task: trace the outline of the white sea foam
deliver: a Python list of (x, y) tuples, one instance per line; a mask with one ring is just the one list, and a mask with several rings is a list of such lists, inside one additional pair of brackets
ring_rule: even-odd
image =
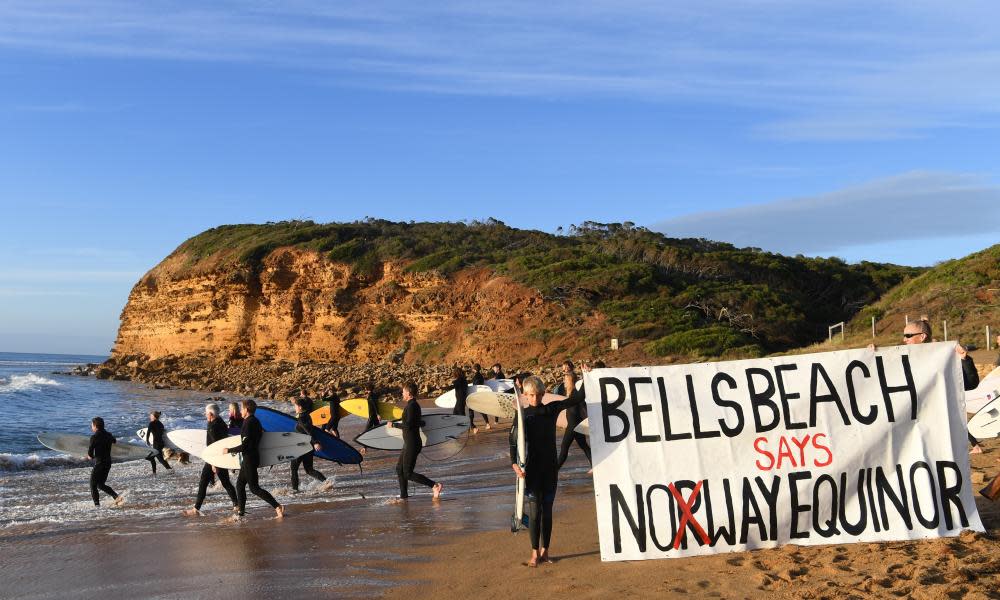
[(42, 387), (49, 386), (60, 386), (60, 382), (32, 373), (21, 375), (12, 375), (8, 378), (0, 378), (0, 394), (24, 391), (35, 391)]
[(76, 466), (90, 463), (82, 458), (67, 456), (41, 456), (37, 454), (22, 454), (0, 453), (0, 472), (6, 471), (6, 472), (30, 470), (38, 470), (55, 467)]

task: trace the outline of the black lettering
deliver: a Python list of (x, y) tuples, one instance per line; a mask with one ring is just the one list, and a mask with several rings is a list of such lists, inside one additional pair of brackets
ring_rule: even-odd
[(905, 484), (902, 465), (897, 464), (895, 468), (899, 490), (898, 494), (893, 490), (881, 467), (875, 467), (875, 484), (878, 495), (878, 502), (881, 508), (881, 517), (884, 529), (890, 529), (886, 506), (886, 496), (889, 499), (902, 519), (908, 530), (912, 530), (913, 526)]
[[(626, 413), (619, 408), (624, 402), (626, 393), (624, 385), (619, 379), (611, 377), (601, 377), (599, 381), (601, 397), (602, 416), (605, 441), (609, 443), (616, 443), (624, 440), (628, 436), (630, 427)], [(610, 419), (613, 415), (622, 422), (622, 432), (618, 434), (611, 434)], [(613, 402), (608, 402), (608, 386), (615, 388), (618, 392), (618, 398)]]
[(846, 370), (846, 380), (850, 405), (852, 414), (857, 421), (863, 424), (868, 425), (872, 424), (877, 417), (878, 411), (876, 405), (872, 404), (867, 415), (862, 415), (857, 402), (856, 391), (853, 376), (854, 370), (860, 370), (865, 378), (870, 378), (870, 372), (865, 363), (858, 360), (853, 360), (848, 366)]
[(643, 502), (642, 485), (635, 485), (636, 509), (637, 521), (629, 510), (619, 486), (611, 484), (609, 490), (611, 498), (613, 539), (615, 553), (622, 553), (622, 547), (619, 518), (620, 513), (624, 516), (632, 533), (640, 552), (646, 552), (646, 517)]
[(892, 406), (891, 395), (895, 393), (904, 392), (908, 392), (911, 404), (911, 420), (916, 420), (917, 416), (917, 400), (916, 387), (913, 379), (908, 356), (906, 355), (900, 355), (905, 381), (904, 385), (896, 386), (888, 386), (883, 358), (882, 356), (876, 356), (876, 365), (880, 384), (889, 422), (895, 422), (894, 411)]
[[(777, 427), (780, 421), (779, 407), (771, 399), (775, 392), (774, 382), (769, 371), (759, 368), (747, 368), (746, 373), (748, 389), (752, 407), (756, 431), (762, 433), (772, 430)], [(754, 383), (754, 376), (761, 376), (768, 382), (765, 391), (758, 392)], [(767, 407), (773, 416), (770, 423), (765, 425), (762, 421), (760, 411), (761, 407)]]
[[(911, 466), (909, 475), (911, 492), (911, 497), (913, 504), (913, 512), (920, 524), (929, 529), (936, 529), (940, 521), (940, 517), (936, 498), (933, 497), (935, 485), (932, 470), (926, 462), (918, 461)], [(931, 491), (932, 498), (930, 503), (934, 510), (932, 518), (925, 518), (921, 509), (918, 491), (918, 486), (915, 478), (916, 474), (919, 469), (925, 470), (929, 480), (929, 485), (923, 485), (922, 487)]]
[(716, 405), (733, 410), (736, 415), (737, 423), (735, 427), (730, 427), (725, 419), (718, 420), (721, 429), (727, 437), (734, 437), (739, 435), (744, 427), (745, 421), (742, 408), (738, 402), (721, 398), (719, 391), (719, 384), (725, 382), (729, 387), (731, 391), (737, 389), (737, 383), (735, 379), (729, 375), (723, 372), (719, 372), (714, 375), (711, 386), (713, 399)]
[[(850, 421), (841, 399), (832, 381), (823, 366), (819, 363), (813, 363), (811, 371), (810, 396), (810, 426), (815, 428), (817, 420), (817, 404), (821, 402), (833, 402), (837, 407), (845, 425), (850, 425)], [(818, 394), (818, 381), (821, 377), (829, 392), (828, 394)]]
[[(836, 480), (828, 474), (822, 474), (817, 479), (813, 488), (813, 507), (812, 518), (813, 528), (822, 538), (829, 538), (841, 533), (836, 525), (838, 512)], [(820, 522), (821, 514), (820, 505), (820, 488), (826, 482), (830, 488), (830, 518), (824, 523)]]
[(692, 375), (686, 375), (686, 381), (689, 401), (693, 422), (694, 437), (697, 439), (702, 439), (720, 437), (720, 431), (702, 431), (700, 427), (700, 421), (695, 394), (693, 379)]
[(778, 477), (772, 477), (772, 484), (770, 488), (765, 485), (762, 478), (759, 475), (755, 480), (768, 506), (770, 514), (769, 524), (771, 533), (770, 538), (773, 541), (777, 539), (777, 526), (778, 510), (777, 503), (781, 479)]
[(858, 471), (857, 496), (857, 502), (859, 510), (859, 516), (857, 522), (851, 524), (847, 518), (848, 498), (847, 500), (848, 484), (848, 473), (841, 473), (840, 480), (840, 505), (839, 520), (842, 528), (846, 533), (856, 536), (861, 534), (866, 529), (867, 523), (867, 505), (864, 495), (864, 470)]
[(806, 428), (806, 422), (794, 422), (791, 417), (790, 413), (789, 400), (794, 400), (801, 397), (799, 393), (792, 393), (786, 392), (782, 375), (782, 371), (790, 371), (797, 370), (798, 366), (793, 364), (779, 365), (774, 368), (779, 396), (781, 401), (784, 420), (786, 429), (802, 429)]
[(721, 525), (717, 530), (715, 527), (714, 516), (712, 508), (711, 496), (709, 492), (709, 481), (704, 482), (702, 494), (705, 498), (707, 532), (710, 539), (710, 546), (714, 548), (720, 539), (724, 539), (728, 545), (734, 545), (736, 540), (735, 535), (735, 520), (730, 483), (729, 479), (722, 479), (723, 488), (728, 519), (728, 529)]
[[(940, 498), (946, 527), (949, 531), (954, 528), (951, 509), (948, 504), (953, 504), (958, 510), (960, 523), (963, 528), (968, 526), (968, 519), (960, 498), (960, 494), (963, 482), (961, 472), (956, 463), (949, 461), (936, 461)], [(954, 472), (956, 484), (950, 486), (946, 485), (947, 476), (946, 469)]]
[(799, 532), (798, 528), (799, 518), (799, 514), (807, 512), (812, 508), (810, 504), (800, 504), (797, 486), (798, 481), (809, 480), (813, 477), (807, 470), (800, 472), (793, 472), (788, 474), (790, 490), (791, 506), (791, 522), (790, 527), (791, 531), (790, 536), (791, 539), (809, 539), (809, 530)]
[(652, 379), (648, 377), (639, 377), (635, 378), (629, 378), (629, 384), (631, 395), (632, 408), (635, 431), (635, 438), (638, 443), (648, 443), (661, 441), (659, 435), (644, 435), (642, 429), (642, 413), (652, 411), (652, 405), (640, 404), (638, 399), (637, 386), (644, 384), (652, 385)]
[[(746, 544), (748, 538), (749, 528), (751, 523), (757, 523), (759, 531), (759, 539), (763, 541), (768, 539), (765, 525), (761, 517), (759, 506), (753, 494), (752, 487), (748, 478), (744, 477), (742, 485), (742, 524), (740, 540), (740, 544)], [(751, 517), (751, 505), (753, 512)]]
[(672, 431), (669, 406), (665, 382), (662, 377), (658, 377), (657, 381), (660, 397), (663, 424), (664, 428), (664, 441), (672, 441), (684, 439), (692, 439), (692, 433), (684, 433), (674, 434)]
[[(665, 512), (671, 514), (671, 522), (673, 523), (674, 500), (669, 490), (668, 486), (661, 484), (654, 484), (647, 489), (646, 496), (646, 504), (648, 512), (649, 532), (649, 536), (656, 548), (661, 551), (667, 551), (671, 549), (673, 539), (672, 535), (666, 546), (660, 543), (656, 534), (656, 529), (655, 525), (656, 521), (655, 514), (652, 496), (654, 491), (660, 490), (666, 494), (667, 508)], [(673, 526), (669, 530), (673, 532)]]

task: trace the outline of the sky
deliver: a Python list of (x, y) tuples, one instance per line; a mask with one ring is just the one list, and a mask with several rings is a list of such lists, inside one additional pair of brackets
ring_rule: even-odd
[(639, 0), (520, 2), (168, 2), (5, 0), (0, 12), (0, 351), (108, 353), (132, 284), (184, 240), (214, 225), (307, 218), (322, 222), (376, 217), (397, 220), (467, 220), (494, 217), (516, 227), (551, 231), (585, 221), (636, 223), (675, 236), (705, 237), (785, 253), (927, 266), (993, 245), (1000, 237), (1000, 137), (1000, 38), (994, 33), (1000, 10), (995, 3), (754, 1), (658, 2)]

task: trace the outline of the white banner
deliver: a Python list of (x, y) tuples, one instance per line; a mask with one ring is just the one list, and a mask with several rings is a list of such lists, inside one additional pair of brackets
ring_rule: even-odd
[(952, 342), (772, 358), (717, 363), (593, 370), (585, 378), (594, 470), (594, 481), (602, 560), (629, 560), (691, 556), (794, 544), (809, 545), (915, 539), (957, 535), (963, 529), (983, 530), (970, 487), (962, 373)]

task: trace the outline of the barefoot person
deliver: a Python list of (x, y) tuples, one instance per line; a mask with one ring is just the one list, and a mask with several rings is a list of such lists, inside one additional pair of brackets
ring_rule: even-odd
[(399, 500), (406, 500), (408, 496), (408, 482), (412, 481), (432, 488), (433, 498), (438, 499), (443, 488), (442, 484), (436, 483), (425, 476), (414, 471), (417, 459), (422, 449), (422, 441), (420, 435), (420, 428), (423, 424), (421, 408), (416, 400), (417, 388), (415, 382), (409, 381), (402, 386), (402, 396), (405, 403), (402, 419), (389, 424), (390, 427), (401, 429), (404, 445), (399, 457), (396, 468), (400, 490)]
[[(231, 499), (234, 511), (239, 511), (239, 504), (236, 491), (230, 479), (228, 470), (205, 463), (202, 470), (195, 503), (193, 508), (185, 510), (184, 514), (190, 516), (199, 515), (201, 507), (205, 499), (208, 487), (214, 476), (225, 490)], [(214, 442), (229, 437), (229, 430), (226, 423), (220, 416), (220, 407), (213, 402), (205, 406), (205, 415), (207, 423), (206, 432), (206, 446), (210, 446)]]
[[(559, 455), (558, 462), (560, 469), (567, 459), (569, 451), (574, 440), (582, 450), (592, 467), (591, 449), (586, 436), (575, 431), (576, 426), (586, 418), (585, 404), (582, 402), (566, 409), (567, 425), (563, 435)], [(574, 364), (569, 360), (565, 360), (561, 366), (564, 382), (557, 386), (555, 393), (567, 397), (574, 391), (577, 378)]]
[(291, 482), (293, 491), (297, 492), (299, 488), (299, 477), (298, 472), (300, 466), (304, 467), (305, 473), (321, 482), (326, 481), (326, 477), (313, 467), (314, 461), (314, 452), (322, 448), (316, 440), (310, 414), (312, 406), (312, 401), (305, 397), (296, 398), (295, 406), (297, 421), (295, 431), (310, 436), (314, 450), (307, 453), (291, 461)]
[[(526, 498), (529, 520), (529, 529), (532, 551), (527, 566), (536, 567), (539, 561), (552, 563), (549, 555), (552, 527), (552, 511), (557, 489), (558, 459), (556, 449), (556, 421), (558, 413), (583, 401), (583, 395), (573, 388), (573, 380), (569, 375), (563, 379), (567, 389), (572, 390), (570, 398), (542, 405), (542, 399), (545, 394), (545, 386), (539, 377), (529, 376), (523, 382), (524, 395), (530, 405), (523, 410), (527, 457), (524, 470), (518, 465), (516, 443), (512, 440), (510, 451), (512, 467), (517, 476), (525, 479)], [(515, 427), (521, 425), (515, 416)]]
[[(479, 363), (474, 363), (473, 368), (473, 374), (471, 384), (475, 386), (485, 385), (485, 376)], [(493, 429), (489, 419), (489, 415), (482, 414), (487, 429)], [(474, 418), (474, 413), (470, 410), (469, 414), (470, 416), (470, 423)]]
[(159, 419), (162, 414), (158, 411), (154, 411), (149, 414), (150, 420), (146, 428), (145, 442), (153, 447), (156, 453), (148, 459), (151, 465), (154, 477), (157, 471), (156, 462), (159, 461), (166, 469), (170, 470), (171, 466), (164, 460), (163, 451), (165, 444), (164, 439), (165, 429), (162, 423)]
[(231, 454), (242, 453), (241, 467), (237, 482), (238, 512), (238, 518), (245, 517), (246, 491), (248, 485), (251, 492), (263, 500), (274, 509), (278, 518), (282, 518), (284, 514), (284, 507), (277, 502), (270, 493), (259, 486), (257, 471), (260, 465), (259, 445), (263, 434), (263, 428), (255, 416), (256, 404), (253, 399), (244, 399), (242, 403), (243, 421), (240, 445), (222, 450)]
[(91, 427), (93, 434), (90, 439), (87, 457), (95, 461), (90, 478), (90, 489), (94, 505), (100, 507), (99, 489), (112, 497), (116, 506), (121, 505), (121, 497), (110, 487), (106, 483), (111, 467), (111, 446), (116, 443), (116, 438), (105, 430), (105, 425), (102, 417), (93, 417)]

